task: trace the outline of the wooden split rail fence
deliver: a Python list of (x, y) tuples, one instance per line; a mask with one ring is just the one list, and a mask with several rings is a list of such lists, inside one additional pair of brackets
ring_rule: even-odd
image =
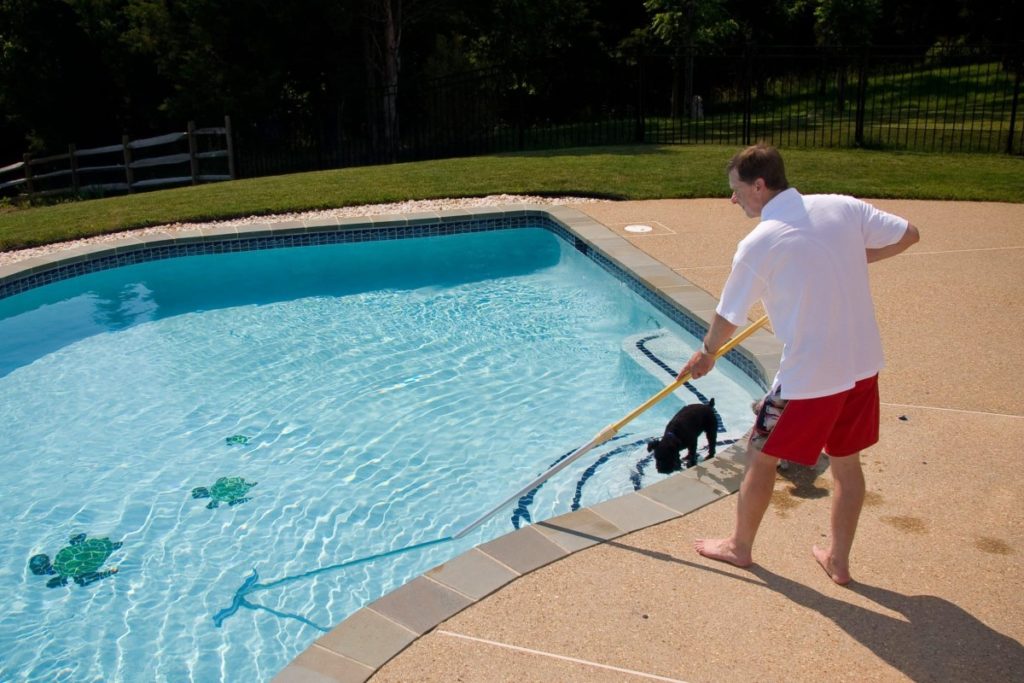
[(230, 118), (226, 116), (223, 127), (196, 128), (194, 122), (188, 122), (187, 131), (134, 140), (125, 135), (120, 144), (78, 150), (72, 143), (66, 153), (41, 157), (25, 154), (23, 160), (0, 168), (0, 196), (22, 195), (31, 198), (63, 194), (113, 193), (130, 192), (180, 185), (230, 180), (236, 178)]

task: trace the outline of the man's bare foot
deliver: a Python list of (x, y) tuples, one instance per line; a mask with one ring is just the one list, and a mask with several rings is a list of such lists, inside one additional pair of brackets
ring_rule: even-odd
[(697, 539), (694, 543), (695, 550), (701, 555), (713, 559), (726, 562), (741, 568), (749, 567), (752, 563), (752, 558), (749, 549), (745, 550), (738, 549), (730, 537), (723, 539)]
[(839, 585), (847, 585), (852, 580), (847, 567), (840, 569), (833, 562), (829, 551), (821, 548), (816, 545), (812, 547), (812, 553), (817, 561), (833, 581)]

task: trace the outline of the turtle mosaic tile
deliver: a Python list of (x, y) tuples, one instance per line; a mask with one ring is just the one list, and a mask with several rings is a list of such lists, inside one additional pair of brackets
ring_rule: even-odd
[(102, 568), (112, 553), (122, 547), (122, 542), (113, 542), (108, 538), (88, 538), (85, 533), (74, 535), (69, 541), (69, 545), (59, 550), (51, 563), (49, 556), (42, 553), (33, 556), (28, 563), (33, 574), (42, 576), (53, 575), (46, 585), (51, 588), (67, 585), (69, 579), (78, 585), (83, 587), (117, 573), (117, 567)]
[(197, 487), (192, 489), (191, 496), (195, 499), (204, 499), (209, 498), (210, 502), (205, 506), (209, 509), (217, 508), (222, 501), (231, 507), (251, 500), (246, 495), (251, 488), (256, 486), (258, 482), (248, 482), (242, 477), (219, 477), (211, 487)]

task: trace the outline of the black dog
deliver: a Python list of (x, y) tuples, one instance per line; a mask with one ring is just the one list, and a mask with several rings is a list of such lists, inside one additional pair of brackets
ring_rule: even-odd
[(703, 432), (707, 438), (709, 458), (715, 456), (717, 443), (717, 422), (714, 410), (714, 398), (707, 405), (695, 404), (685, 406), (670, 420), (661, 439), (655, 439), (648, 443), (647, 448), (648, 452), (654, 451), (657, 472), (665, 474), (681, 470), (680, 450), (685, 447), (689, 451), (685, 461), (687, 468), (692, 467), (696, 464), (698, 435)]

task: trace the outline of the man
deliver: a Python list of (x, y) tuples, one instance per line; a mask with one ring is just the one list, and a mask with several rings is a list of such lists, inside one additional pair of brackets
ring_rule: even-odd
[(877, 374), (883, 366), (882, 348), (868, 282), (867, 264), (899, 254), (919, 240), (918, 230), (906, 220), (881, 211), (855, 198), (836, 195), (802, 195), (788, 185), (781, 154), (774, 148), (760, 143), (736, 154), (727, 166), (733, 201), (750, 217), (761, 217), (761, 222), (740, 242), (713, 321), (702, 345), (680, 372), (696, 379), (708, 374), (715, 365), (715, 353), (747, 319), (749, 308), (760, 299), (784, 348), (778, 373), (761, 406), (748, 448), (748, 465), (739, 491), (735, 527), (731, 537), (696, 540), (695, 549), (703, 556), (745, 567), (752, 564), (752, 545), (774, 489), (776, 467), (781, 459), (812, 466), (823, 449), (829, 457), (834, 482), (830, 544), (811, 548), (814, 556), (835, 583), (845, 585), (850, 581), (849, 556), (866, 491), (859, 452), (878, 441), (879, 417)]

